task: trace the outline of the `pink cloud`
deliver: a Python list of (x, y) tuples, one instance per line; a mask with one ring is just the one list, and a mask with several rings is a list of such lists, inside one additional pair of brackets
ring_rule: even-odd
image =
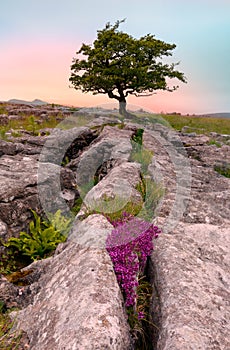
[[(76, 51), (80, 46), (80, 41), (75, 43), (59, 41), (61, 42), (35, 41), (22, 42), (16, 41), (8, 44), (1, 49), (0, 64), (0, 74), (1, 78), (0, 95), (0, 100), (7, 100), (11, 98), (19, 98), (29, 100), (39, 98), (49, 102), (59, 103), (78, 106), (90, 106), (109, 103), (118, 102), (110, 99), (105, 95), (82, 94), (81, 92), (69, 87), (70, 66)], [(194, 97), (191, 97), (191, 92), (188, 86), (181, 84), (181, 88), (174, 93), (160, 92), (150, 97), (137, 98), (131, 95), (128, 99), (128, 103), (147, 108), (152, 111), (158, 113), (162, 111), (179, 111), (183, 113), (195, 112), (198, 107), (195, 103)]]

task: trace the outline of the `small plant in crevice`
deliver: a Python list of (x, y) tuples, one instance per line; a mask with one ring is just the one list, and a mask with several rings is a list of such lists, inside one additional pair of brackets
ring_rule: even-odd
[(214, 170), (220, 174), (221, 175), (225, 177), (230, 178), (230, 165), (226, 163), (222, 163), (224, 164), (217, 164), (214, 166)]
[(160, 183), (155, 182), (152, 178), (148, 177), (144, 177), (141, 182), (136, 188), (141, 194), (143, 199), (143, 203), (144, 203), (142, 208), (138, 215), (138, 217), (148, 221), (152, 221), (153, 217), (157, 216), (156, 215), (155, 210), (156, 212), (157, 207), (165, 193), (165, 190), (162, 184)]
[(3, 304), (0, 300), (0, 349), (5, 350), (14, 350), (19, 349), (20, 342), (22, 337), (22, 332), (13, 330), (14, 323), (11, 319), (8, 313), (13, 310), (4, 311), (2, 305), (3, 307)]
[(138, 279), (137, 294), (136, 311), (132, 306), (127, 308), (128, 321), (131, 329), (131, 334), (135, 345), (135, 349), (140, 350), (153, 350), (152, 341), (152, 329), (159, 329), (150, 319), (150, 305), (152, 297), (152, 288), (151, 284), (148, 280), (148, 278), (144, 275)]
[[(144, 147), (137, 144), (135, 144), (135, 148), (134, 146), (130, 156), (130, 161), (132, 161), (137, 162), (141, 164), (141, 169), (143, 173), (143, 174), (147, 174), (149, 165), (151, 164), (153, 156), (153, 152), (144, 148)], [(132, 144), (134, 144), (133, 142)]]
[(214, 145), (218, 148), (221, 148), (222, 144), (221, 146), (221, 143), (214, 139), (210, 139), (208, 143), (208, 145)]
[(148, 320), (148, 308), (145, 304), (146, 302), (144, 289), (147, 288), (147, 284), (143, 285), (144, 279), (143, 281), (147, 259), (151, 254), (153, 250), (153, 239), (157, 238), (160, 232), (159, 228), (153, 225), (148, 222), (135, 217), (127, 213), (123, 213), (120, 219), (112, 222), (114, 228), (111, 233), (107, 238), (106, 244), (106, 248), (112, 260), (117, 280), (123, 294), (129, 322), (134, 340), (137, 336), (137, 333), (142, 334), (141, 339), (144, 331), (143, 322)]
[(132, 152), (131, 152), (129, 160), (132, 161), (137, 162), (141, 164), (141, 169), (144, 174), (147, 174), (148, 170), (148, 166), (152, 163), (153, 152), (143, 147), (143, 134), (144, 130), (142, 129), (137, 129), (136, 133), (131, 138)]
[(140, 128), (138, 129), (137, 129), (135, 133), (131, 138), (132, 141), (135, 141), (133, 142), (139, 145), (142, 145), (143, 141), (143, 137), (144, 129)]
[(7, 243), (4, 244), (5, 246), (17, 251), (21, 254), (29, 257), (33, 261), (47, 257), (56, 247), (60, 243), (65, 241), (69, 228), (70, 230), (71, 219), (68, 219), (62, 216), (59, 209), (55, 214), (49, 215), (50, 222), (46, 221), (41, 221), (41, 219), (36, 212), (32, 210), (34, 216), (34, 220), (30, 222), (29, 227), (30, 233), (24, 232), (20, 232), (19, 238), (13, 237), (10, 238)]
[(71, 212), (75, 215), (80, 211), (83, 201), (81, 197), (78, 197), (75, 201), (73, 207), (71, 208)]
[[(15, 255), (11, 249), (8, 249), (5, 253), (1, 254), (0, 263), (0, 274), (4, 275), (8, 275), (16, 271), (17, 271), (18, 267), (18, 263), (17, 263)], [(0, 246), (4, 246), (4, 243), (0, 241)]]

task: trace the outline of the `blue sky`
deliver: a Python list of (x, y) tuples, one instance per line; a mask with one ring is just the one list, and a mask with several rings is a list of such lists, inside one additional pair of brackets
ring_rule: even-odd
[(184, 72), (188, 80), (188, 84), (180, 84), (180, 88), (175, 93), (161, 92), (151, 97), (141, 98), (130, 97), (128, 102), (148, 108), (155, 111), (178, 111), (184, 113), (230, 112), (230, 1), (224, 0), (196, 0), (192, 1), (176, 0), (145, 0), (141, 1), (131, 0), (110, 2), (103, 0), (92, 1), (56, 0), (42, 0), (38, 1), (24, 0), (8, 0), (1, 3), (0, 22), (0, 42), (1, 46), (0, 67), (0, 100), (7, 100), (11, 98), (33, 99), (40, 98), (44, 100), (80, 106), (112, 102), (105, 95), (97, 96), (86, 95), (69, 88), (70, 67), (72, 58), (83, 42), (90, 44), (96, 37), (97, 30), (102, 29), (107, 22), (113, 23), (118, 19), (126, 18), (126, 22), (119, 28), (135, 37), (139, 37), (149, 33), (154, 34), (159, 39), (178, 45), (173, 53), (172, 62), (181, 61), (178, 69)]

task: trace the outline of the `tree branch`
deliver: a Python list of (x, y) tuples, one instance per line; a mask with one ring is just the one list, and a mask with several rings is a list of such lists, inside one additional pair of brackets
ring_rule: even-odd
[(144, 94), (146, 93), (141, 94), (135, 93), (133, 94), (137, 97), (146, 97), (151, 96), (158, 93), (154, 92), (151, 92), (153, 93), (148, 93)]

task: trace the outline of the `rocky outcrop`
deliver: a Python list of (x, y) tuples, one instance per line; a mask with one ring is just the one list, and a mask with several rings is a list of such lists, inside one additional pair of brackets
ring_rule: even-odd
[[(61, 349), (127, 349), (131, 346), (128, 327), (121, 296), (110, 259), (104, 248), (106, 238), (112, 227), (102, 215), (91, 215), (83, 221), (78, 220), (98, 209), (101, 199), (102, 205), (98, 212), (123, 210), (127, 204), (142, 208), (143, 199), (136, 187), (144, 178), (139, 164), (128, 162), (132, 148), (130, 139), (139, 126), (128, 121), (123, 126), (118, 119), (95, 114), (95, 119), (90, 118), (88, 126), (65, 131), (56, 129), (50, 136), (24, 136), (11, 143), (0, 141), (0, 234), (3, 239), (25, 227), (29, 218), (30, 208), (49, 210), (65, 203), (67, 208), (71, 207), (79, 192), (84, 202), (68, 240), (66, 244), (59, 246), (54, 256), (28, 266), (31, 272), (26, 278), (29, 285), (22, 288), (14, 286), (9, 294), (10, 283), (5, 280), (0, 281), (0, 297), (11, 305), (15, 301), (24, 308), (15, 315), (18, 321), (17, 326), (27, 332), (32, 350)], [(153, 214), (153, 220), (163, 231), (156, 243), (150, 262), (149, 275), (154, 289), (151, 312), (153, 324), (152, 344), (147, 344), (155, 350), (194, 350), (224, 350), (230, 347), (228, 342), (229, 296), (229, 237), (230, 211), (228, 203), (230, 199), (229, 179), (216, 172), (216, 164), (230, 164), (230, 146), (223, 144), (221, 148), (210, 144), (210, 136), (179, 133), (158, 124), (151, 125), (145, 121), (144, 146), (154, 154), (148, 175), (164, 186), (165, 193), (161, 202)], [(122, 204), (117, 201), (117, 193), (122, 195), (126, 202)], [(120, 127), (105, 126), (106, 122), (114, 125), (118, 123)], [(41, 206), (41, 197), (46, 204)], [(14, 115), (13, 108), (10, 114)]]
[[(90, 241), (75, 242), (71, 239), (62, 252), (51, 258), (45, 272), (37, 283), (39, 291), (34, 297), (33, 303), (23, 310), (15, 314), (17, 321), (17, 327), (27, 332), (30, 339), (30, 350), (61, 349), (72, 350), (93, 349), (106, 349), (127, 350), (130, 346), (130, 337), (120, 291), (109, 255), (105, 250), (98, 246), (98, 235), (105, 240), (112, 227), (110, 223), (101, 215), (91, 215), (82, 224), (86, 229), (85, 234)], [(78, 236), (78, 225), (72, 230), (72, 236)]]
[(104, 213), (109, 215), (114, 213), (128, 210), (134, 213), (138, 213), (140, 211), (143, 204), (143, 199), (140, 193), (136, 188), (141, 181), (140, 165), (136, 163), (122, 162), (121, 164), (116, 166), (96, 185), (86, 194), (81, 211), (79, 212), (78, 216), (81, 216), (88, 212), (97, 212)]
[[(162, 132), (166, 132), (164, 126), (157, 126), (157, 129), (153, 131), (147, 130), (144, 135), (144, 143), (145, 147), (153, 151), (154, 155), (153, 162), (149, 169), (153, 177), (162, 182), (167, 190), (160, 208), (157, 214), (161, 217), (169, 217), (176, 200), (176, 196), (178, 196), (177, 210), (180, 206), (180, 203), (184, 202), (182, 216), (177, 218), (177, 222), (181, 221), (189, 223), (204, 223), (218, 225), (225, 223), (229, 223), (230, 211), (228, 203), (230, 198), (229, 183), (229, 179), (221, 175), (215, 171), (214, 165), (223, 159), (230, 165), (230, 146), (225, 145), (220, 148), (207, 144), (209, 139), (205, 136), (197, 136), (193, 138), (185, 135), (178, 135), (178, 144), (173, 143), (166, 135), (162, 137)], [(166, 140), (162, 147), (162, 139)], [(182, 148), (184, 154), (180, 154)]]
[(156, 350), (164, 350), (168, 349), (183, 350), (203, 349), (208, 350), (224, 350), (230, 348), (229, 336), (230, 328), (228, 320), (230, 316), (229, 301), (229, 288), (230, 276), (229, 272), (230, 256), (229, 249), (230, 245), (229, 232), (229, 227), (206, 224), (179, 224), (173, 234), (162, 234), (156, 244), (156, 248), (152, 256), (153, 269), (152, 273), (155, 289), (153, 300), (153, 318), (160, 328), (159, 338), (156, 344)]
[[(40, 137), (30, 136), (18, 138), (16, 142), (9, 142), (0, 140), (0, 205), (1, 219), (8, 227), (8, 234), (4, 238), (17, 234), (28, 226), (28, 221), (32, 216), (31, 209), (35, 210), (40, 213), (45, 210), (52, 212), (52, 205), (55, 201), (58, 210), (60, 205), (65, 204), (67, 208), (71, 208), (79, 194), (76, 188), (76, 182), (75, 175), (70, 168), (61, 167), (62, 159), (69, 156), (73, 158), (81, 152), (97, 135), (88, 128), (78, 128), (64, 131), (57, 129), (48, 137)], [(47, 202), (47, 206), (43, 208), (42, 197), (43, 192)]]
[[(230, 225), (230, 209), (228, 204), (230, 200), (229, 179), (217, 173), (214, 168), (217, 161), (224, 158), (226, 162), (230, 162), (230, 146), (224, 146), (220, 148), (207, 144), (209, 138), (205, 136), (194, 136), (180, 135), (181, 144), (173, 145), (171, 141), (162, 148), (158, 132), (164, 127), (158, 127), (156, 132), (145, 132), (145, 145), (155, 153), (154, 161), (149, 169), (156, 176), (166, 185), (167, 191), (158, 212), (157, 224), (162, 228), (163, 232), (156, 243), (156, 248), (151, 257), (152, 268), (148, 271), (155, 291), (153, 295), (152, 310), (153, 323), (158, 325), (160, 331), (153, 334), (153, 343), (156, 350), (166, 350), (170, 349), (183, 350), (203, 349), (212, 350), (223, 350), (229, 348), (228, 334), (230, 330), (228, 322), (230, 312), (229, 307), (229, 265), (230, 257), (229, 253), (230, 243), (228, 234)], [(177, 179), (178, 171), (175, 155), (170, 150), (172, 146), (178, 154), (182, 146), (186, 152), (188, 162), (181, 162), (184, 166), (184, 172), (191, 175), (191, 181), (182, 183), (182, 188), (187, 185), (187, 191), (182, 192), (178, 198), (182, 200), (187, 196), (186, 205), (181, 216), (177, 211), (174, 222), (169, 220), (178, 190), (178, 183)]]
[[(25, 230), (28, 225), (28, 221), (32, 216), (31, 209), (41, 212), (42, 210), (40, 199), (38, 195), (38, 189), (37, 185), (38, 181), (38, 168), (39, 164), (37, 156), (25, 156), (21, 154), (18, 154), (14, 156), (9, 156), (5, 155), (0, 158), (0, 209), (2, 222), (8, 226), (8, 233), (5, 238), (18, 233), (22, 230)], [(76, 184), (73, 174), (69, 169), (65, 169), (53, 164), (53, 177), (48, 175), (44, 179), (45, 185), (52, 189), (52, 181), (56, 181), (54, 174), (59, 174), (59, 183), (63, 185), (59, 189), (59, 194), (55, 193), (50, 193), (49, 199), (51, 200), (58, 197), (65, 197), (66, 193), (72, 193), (75, 198), (78, 194), (75, 188)]]

